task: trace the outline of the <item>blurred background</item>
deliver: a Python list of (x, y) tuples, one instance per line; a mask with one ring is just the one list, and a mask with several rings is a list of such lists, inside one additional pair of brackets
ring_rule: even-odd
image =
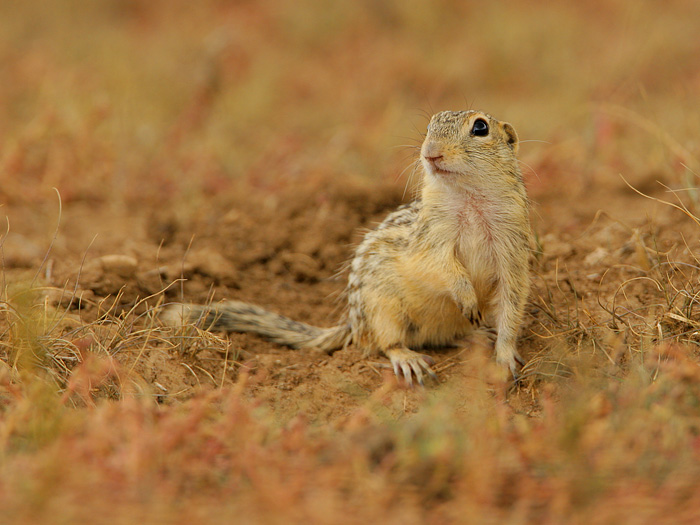
[(232, 181), (245, 181), (256, 187), (309, 177), (395, 179), (409, 166), (430, 114), (443, 109), (479, 108), (514, 124), (521, 137), (524, 171), (534, 193), (552, 188), (583, 191), (598, 180), (624, 171), (630, 179), (681, 177), (689, 160), (684, 154), (698, 151), (700, 70), (699, 3), (678, 0), (661, 3), (614, 0), (583, 2), (467, 2), (447, 0), (367, 0), (323, 3), (310, 0), (223, 1), (145, 0), (1, 1), (0, 6), (0, 199), (7, 204), (55, 199), (50, 187), (58, 187), (65, 203), (74, 200), (128, 204), (169, 200), (198, 203), (198, 196), (232, 190)]

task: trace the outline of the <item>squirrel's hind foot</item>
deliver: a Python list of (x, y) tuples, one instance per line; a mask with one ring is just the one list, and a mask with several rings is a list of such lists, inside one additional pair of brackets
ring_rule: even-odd
[(438, 381), (437, 375), (431, 367), (434, 363), (433, 358), (427, 355), (419, 353), (402, 346), (398, 346), (384, 351), (385, 355), (389, 358), (394, 370), (395, 375), (399, 381), (403, 380), (407, 386), (412, 387), (414, 374), (419, 385), (424, 386), (424, 373), (427, 373), (433, 380)]

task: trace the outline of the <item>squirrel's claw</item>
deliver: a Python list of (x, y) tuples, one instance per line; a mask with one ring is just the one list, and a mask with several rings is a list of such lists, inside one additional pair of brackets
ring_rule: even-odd
[(403, 380), (407, 386), (413, 387), (414, 375), (419, 385), (424, 386), (424, 374), (428, 374), (433, 380), (437, 381), (437, 375), (430, 366), (434, 364), (433, 358), (427, 355), (418, 353), (407, 348), (393, 348), (385, 352), (391, 362), (395, 375), (400, 381), (403, 376)]

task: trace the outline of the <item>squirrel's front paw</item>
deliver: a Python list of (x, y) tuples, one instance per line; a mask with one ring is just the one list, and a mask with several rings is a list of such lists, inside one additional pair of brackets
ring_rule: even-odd
[(483, 317), (481, 311), (476, 304), (474, 304), (467, 307), (462, 304), (461, 309), (463, 316), (468, 319), (470, 323), (476, 326), (481, 326), (483, 323)]
[(518, 352), (513, 348), (508, 352), (502, 352), (496, 351), (496, 362), (509, 369), (515, 382), (517, 382), (520, 378), (520, 369), (524, 366), (525, 362)]

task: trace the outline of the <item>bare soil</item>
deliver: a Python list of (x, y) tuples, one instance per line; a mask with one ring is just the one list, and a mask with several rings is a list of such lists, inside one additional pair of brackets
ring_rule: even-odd
[[(437, 391), (436, 385), (414, 390), (383, 388), (396, 382), (383, 356), (366, 356), (353, 345), (330, 356), (278, 347), (254, 335), (178, 332), (163, 328), (157, 336), (138, 337), (139, 330), (154, 327), (159, 304), (183, 301), (201, 303), (230, 299), (253, 302), (293, 318), (321, 326), (331, 326), (343, 310), (344, 268), (362, 234), (407, 198), (402, 181), (383, 182), (320, 180), (296, 186), (257, 188), (244, 183), (209, 198), (189, 211), (155, 203), (114, 209), (80, 200), (64, 204), (57, 233), (37, 278), (45, 283), (46, 308), (55, 307), (56, 328), (74, 349), (107, 351), (118, 361), (122, 376), (111, 395), (132, 387), (165, 403), (186, 398), (200, 390), (245, 380), (247, 394), (268, 404), (283, 421), (302, 413), (314, 420), (340, 421), (374, 396), (387, 394), (386, 405), (396, 415), (412, 411), (421, 399)], [(546, 165), (525, 174), (533, 201), (533, 223), (543, 252), (533, 254), (534, 287), (520, 342), (521, 353), (536, 366), (526, 367), (526, 380), (517, 388), (511, 388), (508, 399), (515, 409), (530, 414), (538, 411), (536, 383), (549, 375), (555, 346), (582, 325), (597, 329), (616, 324), (607, 307), (614, 299), (628, 310), (641, 309), (653, 318), (653, 298), (645, 297), (650, 284), (633, 280), (661, 254), (688, 252), (685, 243), (696, 243), (693, 223), (675, 209), (638, 195), (619, 178), (598, 178), (584, 184), (550, 186)], [(7, 282), (26, 281), (34, 275), (48, 249), (33, 239), (48, 239), (59, 214), (57, 209), (37, 218), (35, 209), (21, 203), (8, 206), (7, 215), (24, 231), (9, 233), (3, 248)], [(491, 364), (489, 344), (477, 336), (455, 347), (432, 352), (441, 384), (468, 392), (473, 381), (498, 381)], [(664, 189), (649, 182), (644, 190), (664, 197)], [(636, 180), (638, 186), (650, 181)]]

